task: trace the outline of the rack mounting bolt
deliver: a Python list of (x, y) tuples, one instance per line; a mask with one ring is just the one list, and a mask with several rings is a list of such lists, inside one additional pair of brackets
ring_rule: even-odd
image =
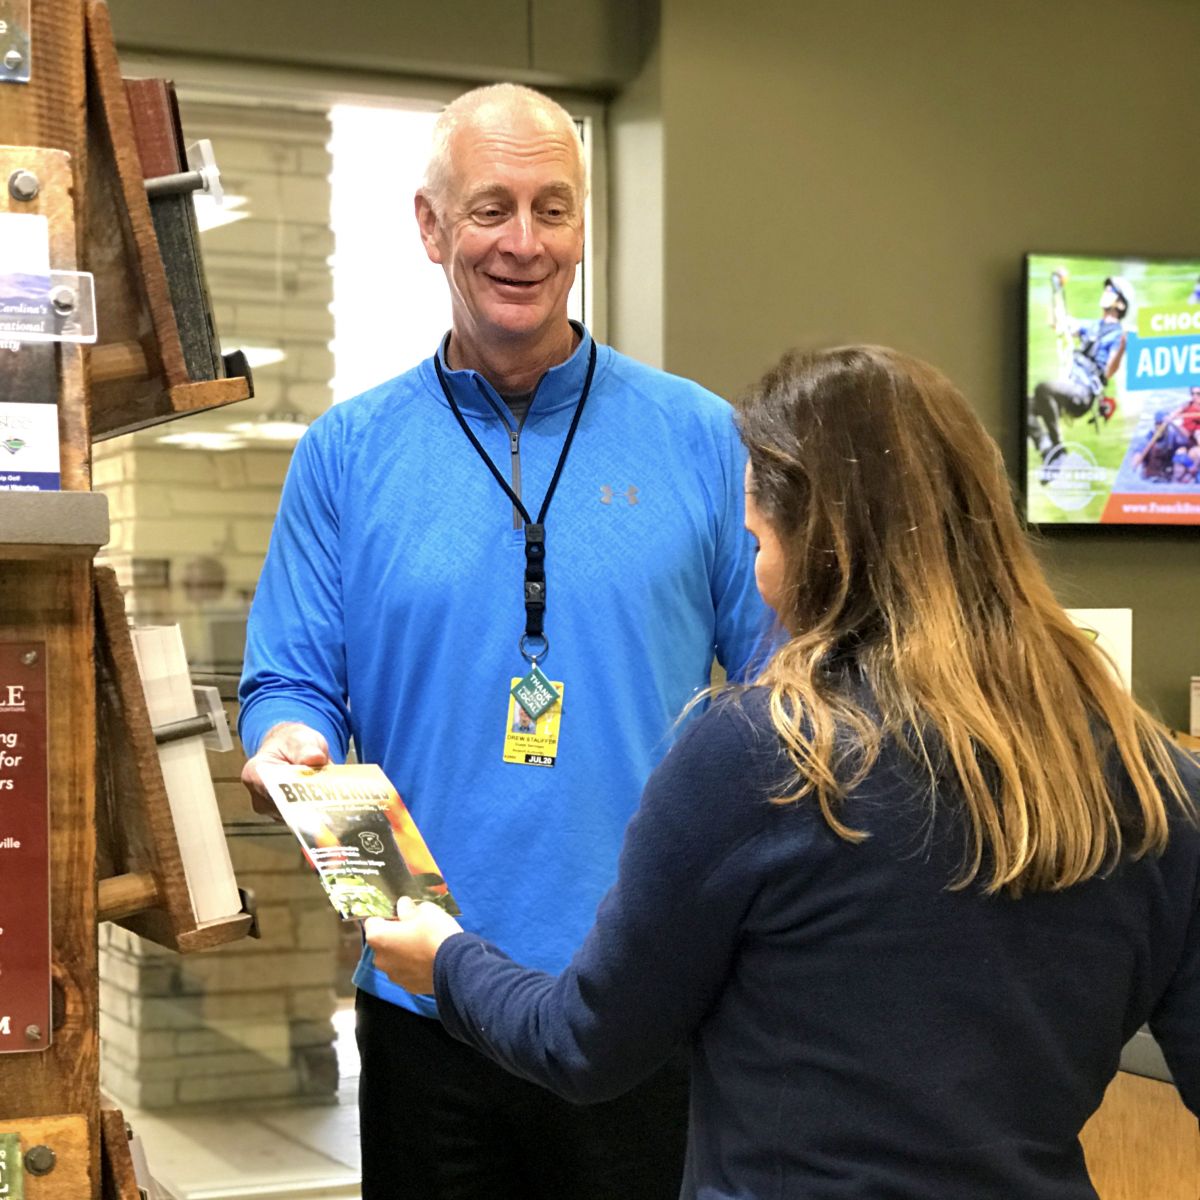
[(62, 284), (51, 289), (49, 296), (50, 302), (57, 315), (64, 316), (74, 311), (77, 304), (77, 296), (75, 290)]
[(18, 169), (9, 176), (8, 185), (10, 195), (16, 200), (26, 202), (33, 200), (38, 194), (40, 187), (40, 183), (37, 177), (30, 171), (23, 169)]
[(43, 1176), (49, 1174), (54, 1168), (56, 1164), (56, 1156), (54, 1151), (48, 1146), (41, 1144), (31, 1148), (24, 1156), (24, 1164), (27, 1171), (33, 1176)]

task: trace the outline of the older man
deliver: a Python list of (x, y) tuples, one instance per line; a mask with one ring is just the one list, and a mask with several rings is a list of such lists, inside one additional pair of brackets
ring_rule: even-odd
[[(687, 699), (707, 680), (714, 651), (732, 674), (748, 666), (764, 627), (741, 506), (742, 455), (727, 404), (693, 383), (647, 368), (598, 343), (567, 315), (567, 297), (583, 250), (584, 158), (575, 125), (560, 107), (532, 90), (501, 84), (466, 94), (443, 113), (415, 213), (429, 258), (443, 268), (452, 298), (452, 329), (432, 359), (323, 415), (297, 447), (250, 620), (240, 728), (251, 757), (243, 779), (262, 802), (258, 766), (266, 760), (319, 764), (343, 756), (352, 737), (361, 760), (380, 763), (406, 799), (463, 911), (463, 923), (534, 967), (558, 972), (571, 957), (613, 877), (623, 829)], [(578, 1109), (502, 1072), (444, 1033), (431, 998), (411, 998), (375, 969), (368, 949), (357, 971), (364, 1198), (673, 1198), (679, 1189), (687, 1083), (678, 1064), (647, 1064), (647, 1083), (622, 1100)]]

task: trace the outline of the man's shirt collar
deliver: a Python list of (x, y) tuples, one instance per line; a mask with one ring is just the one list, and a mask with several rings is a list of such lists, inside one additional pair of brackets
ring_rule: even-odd
[[(580, 336), (579, 344), (565, 361), (549, 369), (538, 382), (530, 409), (530, 416), (571, 406), (578, 402), (586, 376), (592, 337), (582, 324), (572, 321), (571, 325)], [(473, 369), (453, 370), (447, 365), (446, 352), (450, 337), (449, 332), (439, 345), (436, 356), (441, 366), (446, 383), (463, 413), (481, 415), (496, 415), (496, 405), (501, 402), (500, 394), (482, 375)], [(446, 403), (431, 360), (424, 365), (427, 383), (441, 402)]]

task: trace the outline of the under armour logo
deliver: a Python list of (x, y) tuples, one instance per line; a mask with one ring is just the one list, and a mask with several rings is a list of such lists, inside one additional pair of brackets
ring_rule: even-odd
[[(616, 493), (624, 495), (629, 505), (636, 505), (639, 499), (638, 494), (638, 488), (632, 485), (625, 489), (623, 493)], [(614, 491), (612, 487), (606, 484), (600, 487), (601, 496), (600, 497), (602, 503), (607, 504), (612, 504), (614, 497)]]

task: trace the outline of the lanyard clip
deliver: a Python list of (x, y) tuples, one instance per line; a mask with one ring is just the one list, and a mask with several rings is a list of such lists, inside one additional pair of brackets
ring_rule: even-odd
[(545, 529), (543, 524), (530, 522), (525, 527), (525, 543), (526, 565), (524, 580), (524, 598), (526, 614), (525, 638), (543, 638), (544, 618), (546, 603), (545, 546)]

